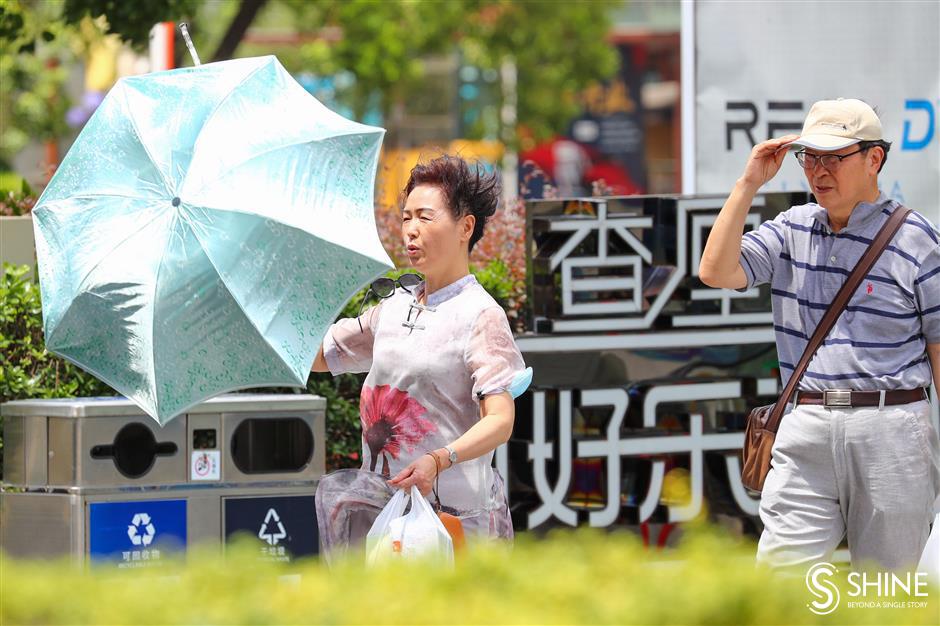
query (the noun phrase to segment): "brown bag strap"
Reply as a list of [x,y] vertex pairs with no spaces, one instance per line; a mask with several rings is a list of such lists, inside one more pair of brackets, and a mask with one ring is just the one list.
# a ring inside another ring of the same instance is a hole
[[899,205],[885,222],[880,230],[838,292],[817,326],[781,395],[774,406],[765,428],[773,432],[777,431],[787,404],[795,391],[811,360],[842,313],[861,282],[881,255],[912,209]]

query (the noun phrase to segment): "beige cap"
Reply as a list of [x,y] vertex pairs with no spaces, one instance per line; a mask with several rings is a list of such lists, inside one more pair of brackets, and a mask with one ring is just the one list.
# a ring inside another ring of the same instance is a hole
[[817,150],[829,151],[838,150],[862,141],[882,140],[882,127],[878,116],[870,106],[861,100],[840,98],[836,100],[824,100],[814,103],[806,117],[800,137],[789,145],[794,146],[803,146]]

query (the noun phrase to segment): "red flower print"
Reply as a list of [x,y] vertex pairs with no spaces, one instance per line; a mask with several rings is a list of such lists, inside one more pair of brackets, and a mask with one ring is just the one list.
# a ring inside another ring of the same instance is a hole
[[873,293],[873,287],[872,283],[869,282],[867,285],[867,293],[869,294]]
[[404,391],[385,385],[373,388],[363,385],[360,397],[360,412],[363,429],[363,435],[371,454],[370,470],[375,471],[379,455],[383,458],[382,474],[389,476],[388,455],[395,459],[399,458],[403,446],[410,453],[427,434],[437,430],[436,425],[422,417],[427,410]]

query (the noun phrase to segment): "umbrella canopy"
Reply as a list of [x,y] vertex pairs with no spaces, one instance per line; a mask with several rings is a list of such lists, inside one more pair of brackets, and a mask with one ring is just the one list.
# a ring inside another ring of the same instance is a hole
[[384,129],[354,123],[328,110],[294,81],[273,56],[229,61],[123,79],[109,93],[73,145],[33,211],[47,348],[89,371],[132,400],[161,424],[201,401],[225,391],[256,386],[304,386],[322,337],[342,306],[359,287],[393,266],[377,237],[373,204],[375,174]]

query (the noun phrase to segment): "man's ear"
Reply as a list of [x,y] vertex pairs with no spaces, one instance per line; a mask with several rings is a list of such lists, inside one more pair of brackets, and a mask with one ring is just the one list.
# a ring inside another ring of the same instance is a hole
[[883,162],[886,156],[883,148],[879,146],[874,146],[869,151],[869,162],[873,172],[877,173],[879,168]]

